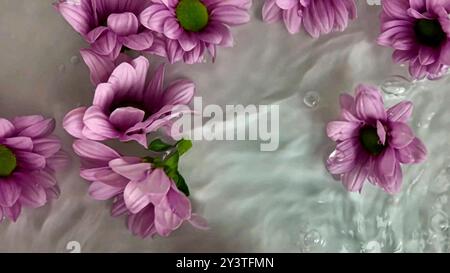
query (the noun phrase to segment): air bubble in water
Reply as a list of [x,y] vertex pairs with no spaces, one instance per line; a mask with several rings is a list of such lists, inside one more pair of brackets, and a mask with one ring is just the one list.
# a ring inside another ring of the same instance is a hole
[[444,212],[439,212],[432,216],[431,221],[431,227],[436,231],[443,231],[447,230],[449,226],[449,222],[448,217]]
[[363,247],[362,251],[365,253],[381,253],[381,246],[379,242],[377,241],[370,241]]
[[306,106],[312,109],[313,109],[317,108],[320,102],[320,96],[317,92],[313,91],[310,91],[305,94],[303,101]]
[[385,80],[381,86],[381,88],[386,94],[399,96],[404,94],[408,92],[412,87],[412,83],[406,78],[402,76],[392,76]]
[[75,65],[79,63],[80,62],[80,58],[77,56],[72,56],[70,60],[71,64]]
[[322,244],[322,239],[320,233],[316,230],[312,230],[308,232],[307,232],[304,237],[304,242],[305,246],[310,247],[312,247],[317,246]]

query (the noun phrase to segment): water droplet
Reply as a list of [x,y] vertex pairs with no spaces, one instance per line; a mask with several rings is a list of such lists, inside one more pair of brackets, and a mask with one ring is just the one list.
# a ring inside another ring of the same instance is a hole
[[377,241],[369,241],[364,247],[363,245],[362,251],[365,253],[381,253],[381,246],[379,242]]
[[312,230],[308,232],[307,232],[304,237],[304,243],[306,247],[312,247],[320,245],[322,245],[322,241],[320,233],[316,230]]
[[58,68],[58,69],[60,73],[64,73],[66,69],[65,65],[63,64],[61,64]]
[[448,217],[444,212],[439,212],[432,216],[431,221],[431,227],[436,231],[443,231],[447,230],[449,226],[449,222]]
[[305,94],[303,101],[306,106],[312,109],[316,109],[318,106],[320,102],[320,95],[316,92],[314,91],[310,91]]
[[75,65],[79,63],[80,63],[80,58],[77,56],[72,56],[70,60],[71,64]]
[[406,78],[402,76],[392,76],[385,80],[381,86],[381,88],[386,94],[398,96],[402,95],[406,93],[411,89],[413,84]]

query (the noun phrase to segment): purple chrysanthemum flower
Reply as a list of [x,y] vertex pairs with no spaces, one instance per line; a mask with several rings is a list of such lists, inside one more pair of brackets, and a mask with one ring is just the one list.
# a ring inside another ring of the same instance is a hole
[[447,70],[450,63],[450,1],[420,0],[415,1],[401,0],[385,0],[381,2],[383,10],[381,14],[381,33],[378,39],[379,45],[388,46],[394,48],[393,58],[396,63],[409,63],[409,70],[411,75],[416,79],[422,79],[426,77],[429,79],[435,79],[441,77]]
[[323,34],[327,34],[333,31],[342,31],[347,28],[349,20],[356,19],[357,12],[355,0],[271,0],[266,0],[263,6],[262,15],[265,22],[271,23],[283,20],[286,27],[290,34],[294,34],[300,31],[302,24],[305,29],[312,37],[317,38]]
[[54,175],[57,170],[64,167],[67,162],[67,157],[65,153],[61,151],[61,142],[56,136],[52,135],[55,125],[55,120],[36,115],[37,116],[29,116],[17,117],[10,121],[6,119],[0,118],[0,223],[5,216],[11,220],[16,221],[20,214],[23,207],[37,208],[43,206],[51,199],[56,199],[59,195],[59,190],[56,179]]
[[98,54],[108,56],[113,59],[117,58],[123,47],[139,51],[146,50],[150,48],[153,42],[153,34],[139,23],[139,14],[147,7],[151,4],[152,0],[62,0],[54,4],[56,8],[59,12],[75,30],[82,35],[85,40],[89,43],[94,51]]
[[207,228],[207,224],[203,218],[191,212],[191,202],[183,193],[178,190],[173,180],[168,177],[163,169],[155,167],[144,159],[136,157],[124,157],[109,147],[101,143],[88,140],[76,140],[73,146],[75,152],[80,156],[82,165],[81,176],[91,182],[89,189],[89,195],[96,200],[114,200],[111,213],[114,218],[126,214],[128,228],[133,234],[143,237],[158,235],[163,236],[169,236],[171,232],[179,228],[184,222],[188,221],[194,226],[201,229]]
[[248,11],[251,5],[251,0],[154,0],[150,6],[141,13],[140,20],[145,27],[160,34],[160,38],[165,39],[161,41],[164,45],[150,51],[168,58],[172,63],[182,59],[187,63],[194,63],[202,61],[206,50],[215,58],[216,54],[216,46],[232,47],[233,43],[233,38],[229,26],[241,25],[248,22],[250,18]]
[[337,148],[330,156],[327,162],[327,167],[330,173],[340,175],[342,182],[349,191],[361,191],[366,179],[391,194],[397,193],[401,189],[402,179],[401,164],[419,163],[426,159],[427,151],[423,143],[415,136],[410,127],[406,124],[412,113],[413,106],[411,102],[404,101],[386,110],[379,90],[372,86],[359,85],[356,90],[356,97],[347,94],[341,95],[341,120],[330,122],[327,127],[327,134],[332,140],[337,142]]
[[180,115],[180,105],[186,105],[190,103],[195,93],[195,84],[188,80],[179,80],[172,82],[167,89],[163,90],[164,70],[163,65],[158,68],[153,78],[148,82],[146,81],[149,64],[148,60],[142,56],[135,59],[129,63],[125,62],[116,67],[109,78],[108,82],[99,84],[96,89],[92,106],[78,108],[68,113],[64,119],[63,126],[68,133],[77,138],[84,139],[99,140],[118,139],[125,142],[134,140],[147,148],[147,134],[169,124]]

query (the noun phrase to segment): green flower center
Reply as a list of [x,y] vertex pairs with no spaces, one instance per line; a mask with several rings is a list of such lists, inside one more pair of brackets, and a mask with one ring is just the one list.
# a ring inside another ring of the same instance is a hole
[[5,146],[4,145],[0,145],[0,177],[7,177],[11,175],[16,168],[17,167],[17,163],[16,158],[12,151]]
[[385,146],[381,142],[378,135],[377,130],[376,128],[372,127],[364,127],[360,130],[359,139],[361,144],[365,151],[366,151],[370,154],[375,156],[378,155],[384,150]]
[[415,24],[414,29],[416,37],[418,42],[424,45],[436,48],[440,46],[446,40],[447,36],[445,32],[444,32],[440,23],[438,20],[419,19]]
[[208,11],[205,5],[199,0],[181,0],[176,8],[176,16],[181,25],[185,30],[193,32],[198,32],[204,29],[207,25],[209,20],[209,16]]

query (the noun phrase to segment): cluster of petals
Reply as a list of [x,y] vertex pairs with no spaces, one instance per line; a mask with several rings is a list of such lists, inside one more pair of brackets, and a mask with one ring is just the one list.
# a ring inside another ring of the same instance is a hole
[[[90,49],[99,55],[108,57],[112,61],[116,60],[124,50],[144,51],[165,57],[172,63],[180,61],[191,64],[205,61],[205,54],[209,53],[215,60],[217,46],[224,47],[233,47],[233,38],[230,27],[246,23],[250,20],[249,9],[252,4],[251,0],[61,0],[55,4],[56,9],[65,19],[90,45]],[[199,14],[195,12],[203,12],[204,19],[201,23],[201,28],[193,29],[183,24],[183,19],[197,21]],[[189,6],[187,10],[178,8]]]
[[206,229],[207,225],[205,220],[198,215],[192,213],[191,202],[182,192],[178,190],[175,184],[161,168],[155,168],[149,163],[137,157],[124,157],[111,148],[99,142],[88,140],[76,140],[73,145],[74,151],[81,159],[82,166],[81,176],[90,182],[89,195],[96,200],[113,200],[111,214],[115,217],[126,215],[128,228],[133,234],[143,237],[158,235],[163,236],[169,236],[173,231],[178,229],[183,223],[187,221],[197,228]]
[[[142,56],[128,62],[123,62],[116,67],[99,65],[93,60],[91,68],[95,79],[99,81],[104,78],[112,71],[107,81],[97,85],[91,106],[77,108],[69,112],[64,119],[63,126],[67,132],[76,138],[100,141],[106,140],[117,139],[123,142],[136,141],[147,148],[147,135],[151,132],[170,127],[173,120],[181,115],[179,106],[190,104],[195,92],[195,86],[192,81],[183,79],[172,82],[168,87],[164,89],[164,65],[159,67],[151,79],[147,80],[149,61]],[[85,52],[85,59],[98,56]]]
[[327,136],[338,144],[335,150],[330,156],[327,162],[329,172],[340,177],[345,187],[351,192],[360,192],[366,180],[392,194],[398,193],[401,188],[403,176],[401,164],[423,163],[427,156],[426,146],[415,135],[407,123],[412,114],[413,104],[408,101],[401,102],[386,110],[381,93],[376,87],[365,85],[358,85],[355,97],[348,94],[343,94],[340,99],[341,113],[339,120],[330,122],[327,126]]
[[409,65],[409,71],[414,79],[424,79],[422,78],[435,79],[440,78],[447,71],[450,64],[450,2],[437,0],[382,0],[381,27],[381,33],[377,40],[380,45],[391,47],[394,49],[393,60],[397,63],[405,64]]
[[25,116],[16,117],[11,120],[0,118],[0,221],[2,221],[5,217],[15,222],[21,213],[23,207],[38,208],[46,205],[49,201],[58,197],[60,192],[55,175],[57,171],[65,167],[68,162],[68,158],[61,148],[61,140],[52,134],[55,127],[55,121],[52,119],[47,119],[39,115]]
[[343,31],[347,28],[349,21],[355,19],[357,15],[356,1],[352,0],[266,0],[263,6],[262,15],[265,22],[271,23],[283,21],[289,33],[294,34],[299,32],[303,26],[307,33],[316,38],[324,34],[328,34],[334,31]]

